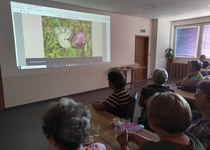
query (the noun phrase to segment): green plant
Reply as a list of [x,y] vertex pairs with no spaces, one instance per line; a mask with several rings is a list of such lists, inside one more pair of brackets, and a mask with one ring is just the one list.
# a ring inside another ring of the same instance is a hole
[[167,48],[165,51],[165,58],[169,59],[173,59],[174,57],[174,50],[171,48]]

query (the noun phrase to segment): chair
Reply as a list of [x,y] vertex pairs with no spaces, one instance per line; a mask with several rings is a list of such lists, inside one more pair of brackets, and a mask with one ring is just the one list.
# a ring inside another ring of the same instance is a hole
[[145,102],[144,102],[146,105],[146,100],[148,99],[153,95],[158,92],[162,92],[169,91],[174,92],[174,90],[173,89],[169,89],[157,88],[148,88],[147,90],[146,88]]
[[152,131],[149,126],[148,121],[146,115],[146,104],[148,99],[153,95],[158,92],[162,92],[169,91],[173,92],[175,91],[171,89],[155,88],[148,88],[147,87],[146,92],[144,103],[144,108],[142,112],[140,117],[138,119],[138,124],[142,124],[146,127],[144,128],[147,129],[151,131]]
[[127,111],[126,116],[127,118],[128,116],[131,120],[132,123],[133,121],[133,120],[135,109],[137,98],[138,100],[139,92],[137,91],[135,91],[131,97]]

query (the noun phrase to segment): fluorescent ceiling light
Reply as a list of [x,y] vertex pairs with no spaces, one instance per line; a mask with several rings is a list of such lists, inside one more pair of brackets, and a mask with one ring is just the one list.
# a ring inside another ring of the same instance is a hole
[[152,4],[147,5],[134,8],[138,10],[143,10],[150,9],[158,7],[159,6]]

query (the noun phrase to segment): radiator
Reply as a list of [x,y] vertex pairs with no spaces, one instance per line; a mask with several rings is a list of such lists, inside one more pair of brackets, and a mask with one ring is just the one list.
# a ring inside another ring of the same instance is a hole
[[186,76],[188,71],[188,64],[176,63],[168,63],[167,61],[166,67],[167,73],[168,71],[169,79],[179,79],[179,80]]

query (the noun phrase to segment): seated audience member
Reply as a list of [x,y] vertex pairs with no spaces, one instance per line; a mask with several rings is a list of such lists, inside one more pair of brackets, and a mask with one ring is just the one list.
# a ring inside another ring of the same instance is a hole
[[145,100],[146,90],[147,88],[151,88],[166,89],[171,89],[170,86],[164,85],[164,84],[168,79],[168,74],[166,70],[161,68],[157,69],[153,72],[153,74],[152,78],[153,84],[144,86],[141,91],[141,93],[138,103],[139,105],[142,109],[143,110],[145,104]]
[[93,102],[92,104],[95,109],[100,111],[105,110],[120,117],[125,117],[129,104],[130,99],[131,97],[129,92],[126,88],[125,90],[126,80],[124,75],[121,71],[115,70],[113,70],[108,73],[108,82],[109,86],[113,91],[113,93],[102,103],[97,102]]
[[152,128],[159,137],[161,141],[155,142],[153,141],[133,132],[130,132],[126,129],[120,133],[117,137],[117,141],[121,146],[121,150],[129,150],[128,142],[132,141],[138,145],[139,145],[139,150],[156,150],[154,149],[161,150],[204,150],[204,148],[197,138],[196,138],[190,134],[184,132],[190,125],[192,121],[191,109],[188,103],[183,97],[176,93],[168,92],[163,93],[157,93],[150,97],[147,104],[147,115],[149,122],[150,127]]
[[205,148],[206,150],[210,150],[210,81],[208,80],[204,80],[200,82],[199,81],[197,93],[195,95],[195,107],[199,110],[200,110],[202,114],[202,118],[200,118],[194,121],[191,126],[187,129],[187,132],[191,133],[193,135],[197,138],[198,138]]
[[[202,68],[206,68],[209,69],[210,68],[209,63],[210,62],[206,61],[206,56],[204,55],[200,55],[200,61],[203,63]],[[209,72],[201,72],[203,76],[205,76],[209,74]]]
[[182,79],[182,80],[177,82],[176,84],[177,86],[181,86],[183,90],[187,90],[191,91],[196,92],[196,90],[199,80],[200,82],[203,78],[203,76],[200,72],[200,70],[202,66],[202,62],[198,60],[192,60],[194,61],[190,61],[188,65],[188,72],[187,76]]
[[106,149],[104,145],[105,144],[98,143],[94,143],[88,146],[83,146],[82,142],[83,143],[90,130],[90,116],[91,118],[90,112],[86,107],[86,106],[81,103],[78,103],[71,99],[67,98],[62,98],[59,102],[55,102],[51,103],[44,114],[42,118],[42,128],[44,133],[50,144],[54,146],[56,149],[61,150],[104,150]]
[[208,68],[210,64],[208,63],[210,62],[206,61],[206,56],[204,55],[200,55],[200,60],[203,64],[202,68]]
[[138,119],[138,124],[143,124],[145,127],[145,129],[151,130],[149,126],[148,121],[146,115],[146,111],[145,104],[146,106],[146,101],[148,98],[147,96],[146,98],[147,89],[149,88],[160,89],[167,90],[171,89],[170,86],[164,85],[164,84],[168,79],[168,74],[166,70],[161,68],[156,69],[153,73],[152,79],[153,83],[154,84],[144,86],[141,91],[141,93],[138,103],[141,108],[141,115]]

